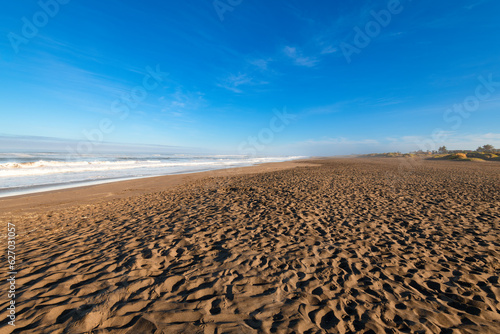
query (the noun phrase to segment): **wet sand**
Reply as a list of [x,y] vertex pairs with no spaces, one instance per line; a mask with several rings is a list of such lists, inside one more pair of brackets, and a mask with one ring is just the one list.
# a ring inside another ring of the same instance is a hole
[[[324,159],[263,165],[246,168],[127,181],[69,190],[0,199],[2,249],[6,249],[6,222],[15,223],[17,231],[16,328],[2,320],[1,332],[58,333],[420,333],[500,333],[500,162],[420,161],[384,158],[353,159]],[[8,285],[4,279],[0,284],[2,309],[6,310]],[[6,264],[6,252],[2,252],[2,263]]]

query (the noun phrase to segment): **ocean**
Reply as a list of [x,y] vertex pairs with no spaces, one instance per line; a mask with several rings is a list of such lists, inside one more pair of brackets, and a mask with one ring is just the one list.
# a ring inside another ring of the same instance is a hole
[[10,196],[59,189],[146,177],[195,172],[235,167],[248,166],[261,163],[286,161],[304,158],[300,156],[273,156],[261,157],[238,155],[211,155],[177,154],[100,154],[69,156],[59,153],[0,153],[0,197]]

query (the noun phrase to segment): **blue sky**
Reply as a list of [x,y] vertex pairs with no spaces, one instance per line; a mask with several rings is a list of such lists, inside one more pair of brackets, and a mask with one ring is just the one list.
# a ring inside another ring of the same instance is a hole
[[6,2],[1,12],[0,65],[0,136],[30,136],[59,138],[82,142],[98,151],[101,142],[178,146],[216,152],[272,154],[325,155],[413,150],[439,147],[473,149],[488,142],[500,148],[500,19],[500,2],[492,0],[417,1],[253,1],[247,0],[162,1],[93,1],[44,0],[37,2]]

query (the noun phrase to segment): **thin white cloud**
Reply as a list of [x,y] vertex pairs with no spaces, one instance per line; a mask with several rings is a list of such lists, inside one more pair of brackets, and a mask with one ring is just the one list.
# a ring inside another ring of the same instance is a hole
[[230,75],[228,79],[229,82],[231,82],[231,84],[237,87],[238,86],[251,83],[252,82],[252,78],[250,78],[247,74],[243,74],[239,73],[238,75]]
[[305,116],[314,115],[321,115],[334,113],[342,111],[341,110],[341,104],[337,103],[328,105],[323,106],[319,106],[310,108],[304,110],[302,114]]
[[175,92],[166,96],[162,96],[157,100],[161,103],[162,109],[160,110],[164,113],[167,113],[173,116],[178,117],[185,116],[188,112],[193,111],[199,110],[201,108],[206,106],[207,104],[201,92],[187,92],[179,87]]
[[379,144],[379,141],[372,139],[353,140],[342,137],[337,137],[339,138],[326,138],[318,140],[312,139],[297,143],[297,145],[375,145]]
[[283,51],[287,57],[291,58],[297,65],[302,66],[309,67],[313,67],[317,65],[318,61],[316,58],[303,56],[301,51],[299,50],[295,47],[285,46],[283,50]]
[[465,6],[464,7],[465,9],[470,10],[477,6],[489,1],[490,0],[482,0],[478,1],[472,4]]
[[320,53],[323,55],[328,54],[332,54],[338,52],[338,48],[331,45],[327,45],[322,49]]
[[249,61],[250,64],[257,67],[262,70],[267,71],[268,69],[269,64],[271,60],[272,59],[266,59],[260,58],[262,59],[254,59]]
[[251,86],[265,85],[269,82],[262,80],[258,81],[253,77],[247,74],[243,73],[239,73],[237,74],[231,74],[219,82],[217,86],[221,87],[236,93],[242,93],[245,91],[240,87]]
[[236,93],[242,93],[243,91],[239,88],[238,87],[242,85],[248,84],[252,82],[252,78],[249,77],[245,74],[238,73],[237,75],[233,74],[231,74],[220,83],[219,82],[218,86],[226,89]]
[[304,116],[321,115],[334,113],[338,112],[342,112],[348,106],[360,103],[360,99],[354,99],[350,100],[339,101],[334,103],[307,108],[301,111],[299,115]]
[[387,98],[383,97],[385,98],[381,98],[367,99],[363,102],[359,102],[359,105],[363,106],[376,107],[382,107],[394,105],[404,103],[405,101],[404,99],[400,98],[395,98],[389,97]]

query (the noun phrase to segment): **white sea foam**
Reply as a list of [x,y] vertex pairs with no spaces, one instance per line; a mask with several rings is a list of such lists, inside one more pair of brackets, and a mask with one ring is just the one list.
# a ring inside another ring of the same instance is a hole
[[65,157],[56,153],[16,153],[10,154],[0,153],[0,197],[11,195],[15,192],[29,193],[45,187],[56,188],[70,187],[85,183],[100,183],[120,179],[127,179],[216,169],[232,167],[247,166],[260,163],[292,160],[302,158],[298,156],[276,157],[254,157],[238,155],[185,155],[181,154],[169,155],[155,154],[147,155],[143,154],[131,155],[89,155],[73,161],[67,161]]

